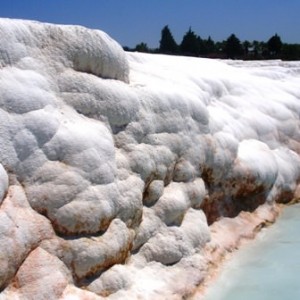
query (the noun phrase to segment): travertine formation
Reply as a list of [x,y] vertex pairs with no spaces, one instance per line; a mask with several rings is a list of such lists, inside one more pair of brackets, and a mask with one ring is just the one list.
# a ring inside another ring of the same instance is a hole
[[206,59],[125,53],[120,46],[103,32],[76,26],[63,26],[16,20],[0,19],[0,215],[0,299],[137,299],[179,299],[190,292],[203,279],[208,264],[202,250],[210,240],[209,224],[223,217],[235,217],[242,211],[254,211],[261,203],[271,207],[275,201],[287,202],[293,198],[300,178],[300,133],[299,129],[300,99],[300,63],[275,61],[259,62],[211,61]]

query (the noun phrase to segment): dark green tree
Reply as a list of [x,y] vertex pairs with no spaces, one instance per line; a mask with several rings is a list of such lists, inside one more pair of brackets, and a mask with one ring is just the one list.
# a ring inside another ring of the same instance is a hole
[[161,38],[160,42],[159,51],[161,53],[171,54],[175,54],[178,53],[178,46],[174,39],[170,30],[168,26],[166,26],[162,29],[161,34]]
[[195,34],[191,29],[191,26],[187,32],[186,32],[180,45],[180,50],[182,54],[197,56],[199,55],[201,42],[202,42],[200,37]]
[[252,41],[253,50],[254,58],[257,59],[264,59],[268,57],[268,53],[267,46],[265,42],[261,41],[253,40],[255,41]]
[[300,60],[300,44],[283,44],[281,53],[281,57],[286,60]]
[[226,41],[222,41],[222,42],[217,41],[215,44],[215,46],[216,52],[221,53],[221,52],[225,52]]
[[243,56],[243,48],[239,39],[233,34],[231,34],[228,38],[225,43],[225,48],[224,50],[228,58],[229,58],[233,59],[241,56],[242,54]]
[[251,47],[251,43],[247,40],[246,40],[242,43],[244,54],[245,55],[247,56],[249,53],[249,48]]
[[142,42],[142,43],[136,45],[135,49],[134,50],[138,52],[143,52],[148,53],[149,51],[149,49],[146,43]]
[[280,53],[282,49],[283,44],[280,37],[276,34],[270,38],[267,43],[267,45],[269,52],[271,56],[278,56]]
[[262,50],[261,52],[260,42],[256,40],[253,40],[252,43],[253,46],[254,58],[258,59],[260,54],[261,54]]
[[216,52],[216,48],[215,43],[211,38],[210,35],[207,40],[202,40],[200,44],[200,55],[207,55],[212,54]]
[[206,39],[206,44],[207,52],[210,53],[214,53],[215,51],[215,43],[210,36],[209,36],[207,40]]

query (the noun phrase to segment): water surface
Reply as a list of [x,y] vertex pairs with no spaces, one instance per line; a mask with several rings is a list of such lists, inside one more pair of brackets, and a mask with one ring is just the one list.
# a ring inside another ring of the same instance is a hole
[[265,300],[300,299],[300,203],[286,208],[278,219],[275,224],[259,233],[255,241],[244,246],[237,252],[231,260],[225,263],[219,277],[213,285],[209,288],[204,300]]

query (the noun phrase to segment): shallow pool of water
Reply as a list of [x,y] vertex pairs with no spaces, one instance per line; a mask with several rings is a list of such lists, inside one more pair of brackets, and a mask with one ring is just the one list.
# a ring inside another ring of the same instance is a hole
[[204,300],[262,300],[300,299],[300,203],[286,208],[278,219],[275,224],[259,233],[256,239],[243,247],[234,254],[233,258],[224,264],[218,278],[208,290]]

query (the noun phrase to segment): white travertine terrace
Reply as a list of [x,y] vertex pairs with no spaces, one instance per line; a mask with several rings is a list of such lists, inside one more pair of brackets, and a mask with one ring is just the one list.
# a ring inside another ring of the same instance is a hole
[[195,58],[129,53],[124,52],[120,46],[103,32],[76,26],[55,25],[21,20],[0,19],[0,254],[0,299],[166,299],[178,299],[189,294],[204,277],[207,268],[203,249],[210,239],[209,225],[220,218],[237,216],[241,211],[252,211],[262,204],[272,207],[274,202],[289,202],[295,195],[300,177],[300,132],[299,128],[300,100],[300,62],[265,61],[257,62],[223,61]]

